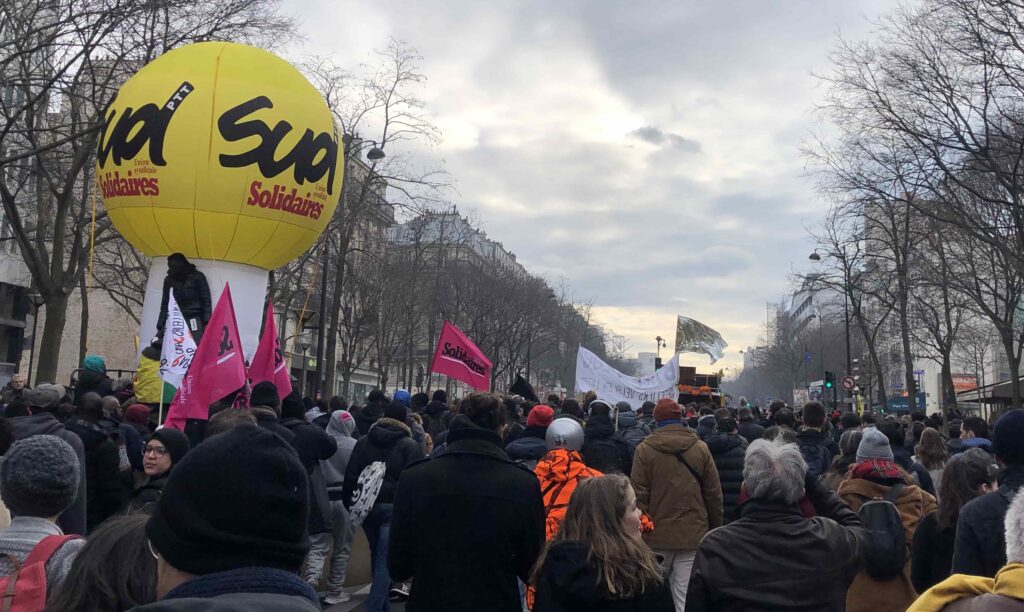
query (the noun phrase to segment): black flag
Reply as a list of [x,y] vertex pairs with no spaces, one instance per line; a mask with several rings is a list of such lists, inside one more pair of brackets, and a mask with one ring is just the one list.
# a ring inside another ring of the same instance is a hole
[[535,403],[539,403],[540,401],[531,385],[521,375],[517,375],[516,381],[510,386],[509,391],[512,394],[521,396],[525,399],[529,400]]

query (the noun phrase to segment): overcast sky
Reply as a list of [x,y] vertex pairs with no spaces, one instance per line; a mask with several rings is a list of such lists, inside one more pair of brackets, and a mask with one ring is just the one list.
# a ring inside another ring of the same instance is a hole
[[[715,0],[625,1],[385,0],[353,2],[290,0],[285,10],[300,17],[306,38],[301,52],[333,55],[339,64],[356,66],[393,36],[420,50],[429,81],[422,93],[445,138],[435,152],[458,183],[452,201],[479,220],[491,238],[502,242],[530,271],[570,286],[578,300],[594,302],[599,322],[629,339],[633,351],[654,351],[656,334],[673,341],[677,313],[695,318],[720,331],[729,345],[723,367],[741,365],[739,350],[755,343],[764,325],[767,302],[786,296],[794,266],[804,271],[811,246],[804,228],[819,222],[825,208],[805,176],[798,144],[818,126],[812,107],[820,93],[811,72],[827,70],[827,54],[839,32],[850,37],[868,36],[871,20],[895,5],[894,0]],[[707,370],[708,358],[690,355],[683,360]]]

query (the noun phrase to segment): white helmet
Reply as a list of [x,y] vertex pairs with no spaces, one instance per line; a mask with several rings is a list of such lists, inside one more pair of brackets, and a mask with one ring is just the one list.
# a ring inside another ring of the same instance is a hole
[[571,451],[579,451],[583,445],[584,439],[584,431],[581,425],[572,418],[555,418],[547,428],[546,437],[547,450],[552,450],[558,448],[564,448]]

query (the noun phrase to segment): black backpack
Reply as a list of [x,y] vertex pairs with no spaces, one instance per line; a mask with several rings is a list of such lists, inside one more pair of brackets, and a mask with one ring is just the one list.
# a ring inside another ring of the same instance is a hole
[[599,438],[585,443],[580,451],[585,464],[589,467],[605,474],[615,473],[628,475],[627,467],[624,460],[624,447],[629,448],[624,442],[619,442],[612,438]]
[[865,529],[870,532],[864,556],[866,573],[871,577],[878,580],[891,580],[902,574],[907,556],[907,548],[902,518],[895,504],[904,487],[904,484],[895,484],[883,499],[871,499],[862,505],[858,513]]
[[830,468],[832,460],[832,456],[827,447],[815,444],[806,444],[798,447],[802,454],[807,465],[807,474],[814,477],[820,477]]

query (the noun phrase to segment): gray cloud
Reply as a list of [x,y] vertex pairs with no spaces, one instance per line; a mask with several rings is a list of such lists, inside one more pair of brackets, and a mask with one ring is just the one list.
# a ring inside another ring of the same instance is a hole
[[700,152],[701,146],[699,142],[688,139],[680,135],[673,133],[667,133],[659,128],[652,125],[648,125],[632,131],[628,135],[633,138],[640,140],[649,144],[660,146],[666,145],[679,151],[691,153]]
[[480,220],[490,236],[503,242],[529,269],[557,282],[563,278],[579,298],[601,307],[648,313],[658,328],[635,331],[634,346],[648,346],[655,334],[672,335],[676,310],[722,329],[733,348],[754,344],[765,317],[765,304],[786,292],[793,262],[804,262],[810,247],[803,228],[821,218],[825,208],[805,180],[796,144],[816,126],[810,109],[818,93],[811,72],[827,69],[827,53],[837,30],[855,37],[869,30],[868,20],[897,4],[897,0],[793,0],[789,2],[697,2],[693,0],[581,0],[484,3],[468,0],[399,0],[383,3],[334,3],[327,0],[285,0],[305,21],[307,51],[333,53],[340,63],[354,65],[368,59],[367,51],[393,35],[420,49],[429,80],[422,93],[445,130],[446,141],[435,150],[410,151],[428,162],[443,159],[459,186],[454,202]]

